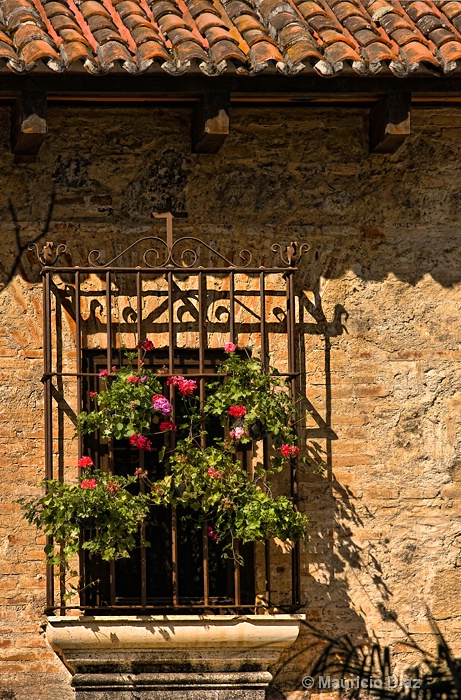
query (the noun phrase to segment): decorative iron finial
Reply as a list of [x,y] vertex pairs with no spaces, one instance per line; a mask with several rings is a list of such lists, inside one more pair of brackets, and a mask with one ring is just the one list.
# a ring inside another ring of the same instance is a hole
[[272,251],[276,253],[278,252],[283,263],[290,267],[296,266],[300,260],[302,256],[308,252],[310,247],[307,243],[300,244],[297,242],[290,242],[284,251],[282,245],[277,243],[272,245]]
[[167,245],[169,251],[171,251],[173,244],[173,219],[174,217],[171,211],[160,213],[156,212],[152,212],[152,216],[158,219],[162,219],[162,218],[166,220],[166,229],[167,237],[166,241]]
[[37,258],[44,266],[54,266],[61,254],[63,254],[67,249],[66,244],[58,244],[57,246],[52,242],[49,241],[43,244],[40,251],[38,244],[36,243],[29,245],[29,250],[35,250]]

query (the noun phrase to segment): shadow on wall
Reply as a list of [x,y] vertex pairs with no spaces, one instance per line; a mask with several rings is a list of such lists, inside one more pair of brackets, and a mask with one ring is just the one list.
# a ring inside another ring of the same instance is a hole
[[[338,482],[333,474],[333,442],[338,439],[332,425],[331,354],[332,339],[347,332],[348,311],[339,304],[334,307],[331,318],[327,317],[323,308],[321,290],[322,281],[320,277],[313,287],[313,300],[308,299],[299,289],[301,334],[302,345],[299,349],[301,357],[301,366],[305,366],[306,342],[309,336],[319,336],[323,345],[324,417],[307,398],[300,415],[311,415],[315,427],[307,426],[305,431],[309,465],[304,470],[305,490],[300,499],[310,519],[309,535],[301,554],[301,561],[309,568],[302,571],[303,612],[307,612],[307,621],[301,627],[301,632],[295,647],[290,648],[272,671],[274,676],[268,697],[283,699],[285,688],[303,690],[302,681],[327,643],[336,638],[340,630],[345,631],[354,642],[362,643],[370,638],[363,618],[357,611],[349,595],[348,584],[343,575],[346,569],[366,571],[376,589],[380,602],[377,607],[382,619],[389,619],[388,606],[392,594],[383,580],[380,563],[373,554],[372,547],[362,548],[352,540],[352,530],[363,525],[354,503],[355,497],[349,487]],[[305,372],[300,396],[306,397],[308,377]]]

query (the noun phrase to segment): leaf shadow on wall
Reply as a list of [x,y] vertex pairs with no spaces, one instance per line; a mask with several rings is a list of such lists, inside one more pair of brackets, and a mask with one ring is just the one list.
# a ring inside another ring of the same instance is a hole
[[[317,280],[313,289],[313,300],[298,290],[300,320],[299,346],[300,366],[305,368],[308,352],[309,336],[317,336],[322,346],[323,368],[317,367],[323,378],[321,389],[321,410],[315,406],[316,399],[310,400],[307,395],[312,395],[309,372],[302,372],[301,396],[304,402],[299,414],[308,416],[305,432],[307,451],[307,465],[300,467],[300,509],[309,516],[308,537],[301,547],[301,585],[303,609],[307,616],[295,646],[287,650],[272,672],[274,676],[269,697],[285,698],[284,691],[302,690],[302,678],[307,674],[324,646],[339,635],[347,635],[358,644],[370,639],[364,616],[350,594],[348,579],[350,575],[367,579],[367,590],[375,590],[372,603],[383,619],[389,619],[389,606],[392,595],[383,578],[383,571],[372,542],[360,546],[353,538],[353,533],[364,526],[361,514],[367,512],[366,506],[361,505],[360,512],[356,505],[357,496],[347,484],[343,484],[334,474],[334,442],[339,439],[332,418],[332,340],[347,332],[348,311],[337,303],[329,319],[324,311],[320,289],[321,281]],[[370,597],[364,588],[361,593]]]
[[38,282],[40,279],[40,272],[35,265],[29,267],[29,259],[24,257],[30,246],[36,244],[40,241],[45,241],[49,231],[52,220],[55,203],[55,190],[53,186],[51,191],[47,208],[44,214],[43,222],[38,226],[39,232],[34,232],[32,236],[24,236],[18,217],[16,208],[11,200],[8,201],[8,211],[13,226],[11,239],[7,240],[3,239],[3,243],[0,260],[0,292],[7,287],[15,275],[19,273],[24,280],[31,282]]

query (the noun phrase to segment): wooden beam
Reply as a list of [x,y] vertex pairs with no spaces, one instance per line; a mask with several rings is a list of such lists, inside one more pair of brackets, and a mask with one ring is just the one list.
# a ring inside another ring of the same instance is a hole
[[411,93],[390,93],[383,98],[370,110],[369,133],[369,144],[370,152],[377,153],[394,153],[411,132]]
[[12,113],[11,139],[12,151],[16,155],[15,162],[35,160],[47,133],[46,110],[47,105],[46,100],[46,93],[39,89],[33,87],[22,90],[13,108]]
[[192,114],[191,130],[192,140],[192,151],[195,153],[217,153],[224,142],[229,133],[229,110],[230,98],[229,94],[217,93],[219,94],[206,94],[193,109]]

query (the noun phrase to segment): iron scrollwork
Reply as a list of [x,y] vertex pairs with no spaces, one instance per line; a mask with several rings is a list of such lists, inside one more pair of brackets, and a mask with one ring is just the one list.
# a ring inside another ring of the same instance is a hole
[[29,250],[35,251],[37,258],[43,266],[54,266],[60,257],[67,249],[66,244],[59,244],[56,246],[53,242],[47,241],[40,249],[37,243],[33,243],[29,246]]
[[[174,241],[173,236],[173,216],[171,212],[159,213],[154,212],[152,217],[166,220],[166,240],[156,236],[145,236],[132,244],[105,264],[98,264],[101,254],[99,250],[92,250],[88,257],[88,262],[91,267],[102,268],[109,268],[119,261],[131,250],[145,242],[151,246],[142,254],[142,264],[147,268],[154,269],[171,267],[175,268],[190,269],[199,266],[199,255],[196,248],[205,249],[211,256],[223,263],[223,268],[232,268],[237,266],[233,262],[199,238],[192,236],[184,236]],[[238,252],[242,267],[248,267],[252,261],[251,253],[245,249]],[[150,261],[153,255],[154,261]]]
[[101,256],[101,251],[96,249],[90,251],[87,259],[90,266],[97,268],[103,268],[112,267],[114,263],[120,260],[130,251],[142,243],[147,241],[156,243],[164,247],[168,254],[167,259],[160,265],[151,265],[146,257],[150,254],[154,254],[158,262],[160,258],[160,254],[158,250],[152,247],[145,251],[142,257],[142,261],[147,268],[162,267],[167,266],[170,256],[166,242],[160,238],[155,236],[148,236],[140,239],[130,245],[117,255],[106,263],[102,264],[97,264]]
[[[143,243],[150,242],[157,244],[157,247],[150,247],[142,254],[142,264],[148,268],[165,268],[170,267],[186,269],[198,267],[199,257],[196,249],[191,247],[181,248],[186,243],[195,243],[199,247],[205,248],[211,255],[224,263],[223,268],[237,267],[237,265],[202,240],[192,236],[182,237],[177,240],[170,246],[163,240],[158,237],[150,236],[138,240],[105,264],[98,264],[101,254],[100,250],[92,250],[88,256],[88,262],[91,267],[100,268],[106,268],[111,267],[125,256],[129,251]],[[246,248],[238,252],[241,262],[240,267],[248,267],[252,261],[252,255]],[[161,255],[158,248],[163,248],[165,252],[164,261],[160,263]],[[154,265],[149,259],[152,255],[155,259]]]
[[300,244],[297,242],[291,242],[284,250],[282,245],[277,243],[272,245],[272,250],[274,253],[278,253],[282,262],[289,267],[296,266],[299,262],[303,255],[309,251],[310,247],[307,243]]
[[[165,218],[167,225],[166,241],[158,236],[147,236],[140,238],[110,260],[103,264],[99,263],[102,251],[95,249],[90,252],[87,259],[89,266],[98,269],[110,268],[121,261],[130,251],[143,244],[150,245],[143,253],[141,258],[142,264],[137,266],[151,269],[168,268],[184,269],[203,268],[204,264],[200,264],[198,250],[205,250],[212,261],[211,267],[216,267],[214,261],[218,261],[223,269],[244,268],[249,268],[253,260],[251,252],[245,248],[237,252],[239,263],[235,263],[204,241],[194,236],[184,236],[174,241],[173,237],[172,216],[169,212],[165,214],[153,214],[157,218]],[[279,243],[272,244],[272,251],[278,254],[282,263],[289,268],[295,267],[303,256],[310,248],[309,244],[293,242],[285,246]],[[66,244],[56,245],[52,242],[47,242],[40,249],[36,242],[29,246],[29,250],[35,250],[38,260],[45,266],[54,266],[60,257],[66,250]]]

